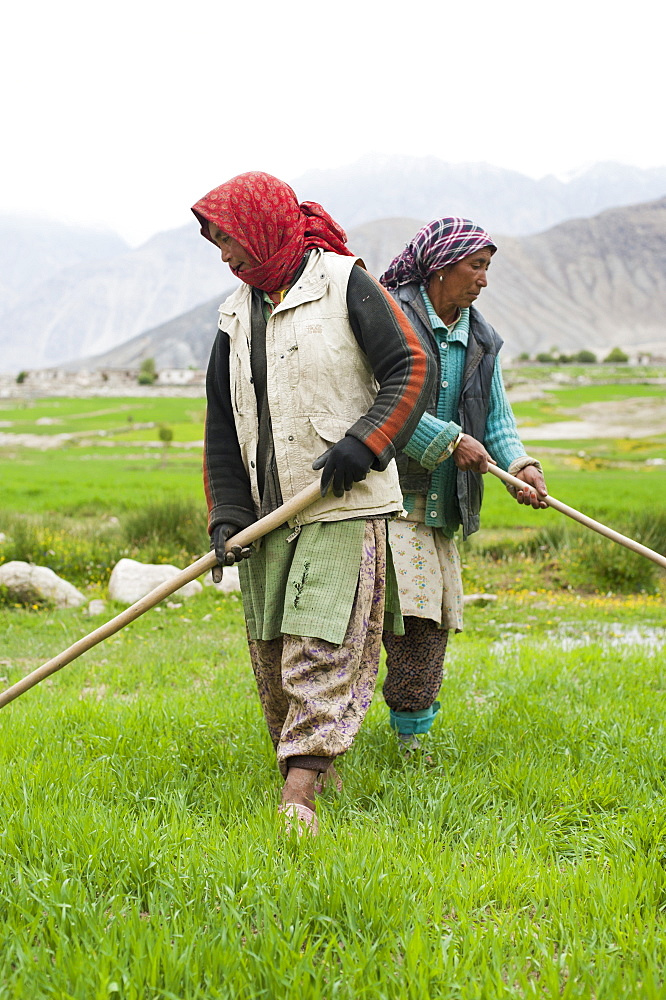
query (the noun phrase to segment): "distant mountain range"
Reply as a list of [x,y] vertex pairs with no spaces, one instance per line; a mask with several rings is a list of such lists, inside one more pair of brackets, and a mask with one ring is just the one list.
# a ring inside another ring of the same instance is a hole
[[[205,367],[217,329],[219,305],[238,283],[234,282],[221,294],[186,313],[134,337],[112,350],[93,357],[66,363],[62,366],[71,370],[82,367],[136,367],[146,357],[153,357],[158,368],[175,367]],[[413,219],[386,219],[367,224],[349,231],[349,247],[363,258],[369,271],[376,275],[380,275],[394,255],[396,245],[400,250],[423,223]]]
[[483,164],[450,164],[434,157],[380,156],[373,154],[364,157],[350,166],[327,170],[310,170],[295,181],[293,185],[300,199],[320,201],[331,214],[350,228],[375,219],[406,216],[425,220],[448,215],[458,215],[474,219],[492,234],[525,235],[542,231],[570,218],[593,216],[606,209],[657,199],[666,195],[666,167],[645,169],[614,163],[598,163],[563,179],[552,175],[536,180],[516,172]]
[[202,239],[193,218],[193,225],[159,234],[137,249],[124,251],[102,261],[94,260],[64,268],[39,285],[17,304],[0,315],[0,370],[9,371],[30,368],[57,366],[83,356],[114,348],[139,332],[179,315],[223,290],[229,279],[212,245]]
[[41,285],[65,268],[97,261],[106,261],[130,249],[115,233],[72,227],[48,220],[4,214],[0,214],[0,316],[22,301],[28,301]]
[[[600,164],[564,182],[552,176],[536,182],[519,174],[483,165],[450,165],[432,158],[369,157],[348,168],[309,172],[293,183],[300,198],[320,201],[349,230],[350,247],[364,257],[372,273],[379,273],[425,220],[446,214],[465,214],[487,227],[502,246],[481,304],[489,320],[496,322],[510,350],[537,350],[557,344],[562,350],[590,336],[597,347],[607,341],[629,347],[663,342],[664,334],[664,219],[663,202],[653,201],[666,195],[666,168],[643,170],[611,164]],[[92,357],[122,365],[151,353],[163,365],[199,364],[213,337],[216,306],[230,288],[232,278],[212,246],[200,238],[194,218],[191,225],[159,234],[134,251],[112,234],[93,233],[33,220],[0,217],[0,371],[63,365],[76,368]],[[593,216],[602,208],[650,200],[654,203],[569,222],[536,235],[528,235],[574,216]],[[212,315],[213,333],[202,334]],[[661,258],[647,259],[659,247]]]
[[[535,236],[498,238],[499,248],[491,265],[488,284],[477,305],[506,341],[504,356],[513,357],[524,351],[530,354],[556,347],[565,353],[587,348],[603,355],[616,345],[633,352],[666,353],[666,197],[655,202],[608,210],[591,219],[572,220]],[[158,367],[205,366],[216,331],[218,307],[224,294],[181,316],[137,337],[111,351],[88,361],[89,366],[135,366],[145,357],[153,357]],[[350,231],[349,245],[362,257],[371,272],[378,276],[422,224],[416,219],[388,219],[366,224]]]
[[555,346],[566,353],[586,348],[604,356],[615,345],[632,353],[643,352],[666,355],[666,197],[658,201],[608,210],[592,218],[571,220],[535,236],[502,239],[492,264],[488,288],[483,293],[478,307],[506,340],[506,354],[513,356],[525,351],[532,355]]

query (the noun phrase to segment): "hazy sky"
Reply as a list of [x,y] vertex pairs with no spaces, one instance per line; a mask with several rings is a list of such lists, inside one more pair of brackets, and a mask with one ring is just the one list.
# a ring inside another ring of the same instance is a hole
[[69,222],[106,225],[136,244],[158,231],[189,222],[189,206],[211,188],[243,170],[262,168],[292,181],[308,168],[343,165],[369,152],[434,155],[450,162],[482,161],[537,176],[568,171],[603,159],[645,166],[665,166],[663,53],[666,20],[664,0],[634,0],[621,6],[609,0],[492,0],[405,2],[358,0],[255,2],[251,0],[193,0],[171,5],[161,0],[59,0],[15,0],[0,22],[3,154],[0,161],[0,211],[41,214]]

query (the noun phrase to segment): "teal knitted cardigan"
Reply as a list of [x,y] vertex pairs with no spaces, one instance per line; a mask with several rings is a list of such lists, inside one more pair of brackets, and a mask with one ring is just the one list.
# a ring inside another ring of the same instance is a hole
[[[432,473],[431,487],[426,497],[425,523],[439,528],[451,538],[460,524],[456,503],[456,465],[451,457],[438,464],[437,460],[462,430],[456,421],[469,333],[469,308],[463,309],[457,322],[449,329],[437,315],[423,285],[421,291],[440,354],[441,375],[436,416],[425,412],[404,451]],[[490,400],[483,444],[501,468],[507,470],[512,461],[527,455],[518,434],[516,423],[503,383],[500,360],[497,356],[491,384]],[[404,507],[409,512],[414,511],[416,494],[404,494]]]

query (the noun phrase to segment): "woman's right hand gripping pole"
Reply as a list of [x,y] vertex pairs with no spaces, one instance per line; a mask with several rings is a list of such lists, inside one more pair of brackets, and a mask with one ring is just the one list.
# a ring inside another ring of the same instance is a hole
[[217,565],[212,568],[212,578],[214,583],[222,582],[223,570],[224,566],[230,566],[242,560],[250,557],[254,551],[252,546],[231,545],[227,550],[226,542],[241,530],[237,525],[226,523],[219,523],[214,528],[212,534],[212,547],[214,548],[217,561]]

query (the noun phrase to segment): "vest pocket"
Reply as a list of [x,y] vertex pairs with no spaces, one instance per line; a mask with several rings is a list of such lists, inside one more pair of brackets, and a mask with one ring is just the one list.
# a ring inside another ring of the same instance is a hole
[[312,428],[316,434],[321,440],[325,446],[324,450],[342,438],[351,424],[339,418],[330,415],[310,415],[308,418]]

